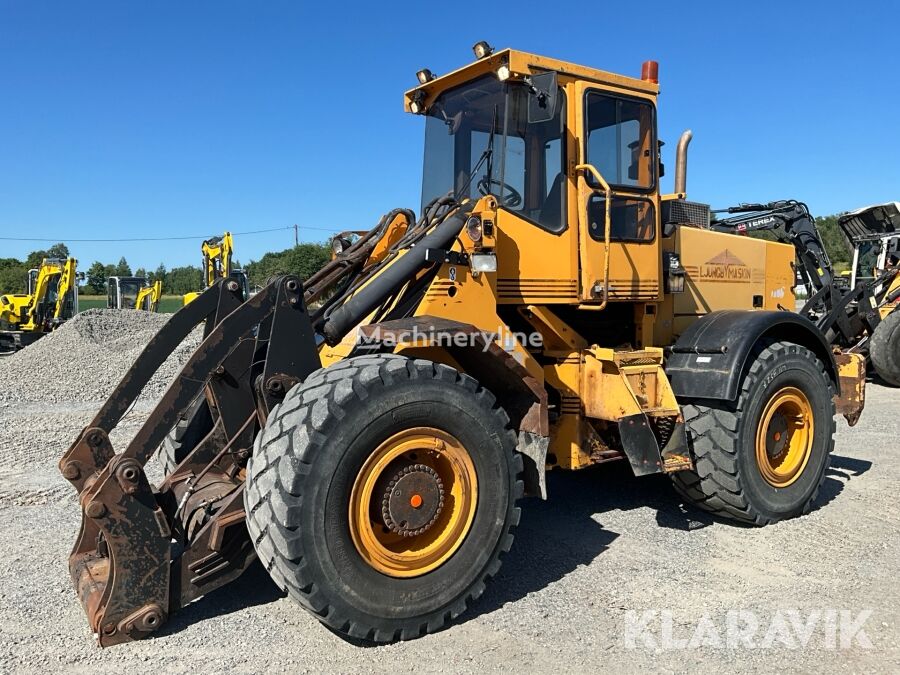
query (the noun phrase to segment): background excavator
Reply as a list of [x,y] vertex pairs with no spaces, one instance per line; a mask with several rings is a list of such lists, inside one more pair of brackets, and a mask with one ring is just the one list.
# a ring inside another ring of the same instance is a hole
[[110,276],[107,281],[108,292],[107,297],[107,309],[133,309],[152,312],[157,312],[162,292],[162,281],[160,280],[150,283],[146,277],[134,277]]
[[77,273],[77,261],[73,258],[45,258],[40,267],[29,270],[27,281],[27,294],[9,294],[0,296],[0,353],[12,352],[27,346],[75,315],[78,311],[78,280],[83,277]]
[[[714,212],[732,214],[727,218],[711,220],[710,228],[717,231],[743,234],[770,232],[779,240],[794,246],[796,253],[796,269],[798,280],[807,290],[808,298],[799,312],[814,322],[837,348],[866,355],[878,376],[890,384],[900,387],[900,332],[897,327],[900,316],[889,318],[900,297],[900,269],[890,256],[897,237],[894,225],[900,223],[894,204],[872,207],[841,216],[839,224],[854,248],[854,273],[851,285],[841,284],[828,257],[822,238],[806,205],[795,200],[783,200],[764,204],[743,204]],[[861,250],[867,251],[871,248],[878,248],[869,264],[861,261]],[[864,268],[867,274],[857,276],[856,271]]]
[[[232,235],[227,231],[221,236],[216,236],[204,241],[201,246],[203,260],[202,265],[204,281],[204,288],[208,288],[218,279],[233,279],[240,287],[246,300],[249,295],[249,283],[247,275],[244,270],[232,268],[233,248],[233,242]],[[186,305],[194,300],[199,296],[201,292],[193,292],[183,295],[183,304]]]

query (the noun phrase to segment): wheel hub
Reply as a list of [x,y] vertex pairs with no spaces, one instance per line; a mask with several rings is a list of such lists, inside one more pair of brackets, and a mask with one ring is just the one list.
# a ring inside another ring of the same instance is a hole
[[400,430],[382,442],[363,463],[352,487],[349,506],[349,529],[356,551],[375,571],[398,578],[420,576],[440,566],[452,556],[462,544],[474,519],[478,497],[478,482],[472,458],[459,440],[450,433],[431,427],[414,427]]
[[423,464],[415,464],[404,468],[393,477],[386,488],[382,501],[382,517],[386,526],[393,532],[405,537],[415,536],[424,533],[436,522],[444,506],[444,487],[438,473],[432,468]]
[[784,414],[775,414],[772,419],[767,430],[766,449],[768,456],[773,459],[781,456],[785,451],[788,441],[788,424]]
[[811,405],[808,398],[804,392],[794,387],[784,387],[773,394],[762,411],[756,438],[756,459],[762,478],[775,488],[784,488],[793,484],[802,474],[812,453],[814,434],[814,420]]

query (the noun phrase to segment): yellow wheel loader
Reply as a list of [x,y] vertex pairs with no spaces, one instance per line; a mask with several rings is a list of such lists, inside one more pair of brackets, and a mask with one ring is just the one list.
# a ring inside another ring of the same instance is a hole
[[76,259],[45,258],[40,267],[29,270],[27,281],[27,294],[9,294],[0,296],[0,353],[9,353],[27,346],[75,315],[78,311],[78,281],[81,277],[77,272],[77,263]]
[[108,296],[107,309],[133,309],[151,312],[157,312],[162,292],[162,281],[160,280],[150,283],[146,277],[131,277],[113,276],[108,278]]
[[[546,473],[622,461],[638,476],[665,473],[696,506],[741,523],[761,526],[809,511],[828,467],[837,413],[855,422],[863,406],[864,362],[859,354],[836,352],[814,322],[778,305],[794,305],[794,247],[709,230],[710,207],[686,200],[687,133],[678,144],[674,194],[660,194],[657,64],[647,61],[639,79],[478,42],[475,61],[439,78],[423,68],[404,105],[426,125],[421,213],[395,208],[304,283],[294,276],[277,277],[246,301],[235,279],[218,279],[166,323],[59,463],[79,496],[83,524],[69,562],[73,583],[101,646],[151,636],[181,607],[238,577],[256,558],[295,602],[338,633],[379,643],[412,638],[443,628],[479,598],[512,547],[523,495],[565,500],[566,494],[547,494]],[[160,364],[200,321],[206,336],[126,449],[113,449],[109,435]],[[151,486],[143,467],[160,450],[169,469],[162,483]]]
[[[246,271],[232,268],[233,246],[233,239],[230,232],[225,232],[221,237],[217,236],[204,241],[201,247],[203,262],[204,288],[209,288],[217,279],[226,278],[235,280],[241,287],[244,300],[249,296],[249,283]],[[183,304],[186,305],[196,299],[201,294],[198,292],[193,292],[183,295]]]

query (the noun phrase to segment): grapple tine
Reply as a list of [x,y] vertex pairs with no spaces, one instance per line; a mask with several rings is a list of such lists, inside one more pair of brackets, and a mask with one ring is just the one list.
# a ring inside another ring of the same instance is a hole
[[167,519],[141,467],[134,459],[118,455],[111,460],[95,482],[81,494],[83,517],[82,533],[70,559],[70,572],[91,626],[103,647],[142,637],[158,628],[164,623],[169,605],[170,555],[172,536]]

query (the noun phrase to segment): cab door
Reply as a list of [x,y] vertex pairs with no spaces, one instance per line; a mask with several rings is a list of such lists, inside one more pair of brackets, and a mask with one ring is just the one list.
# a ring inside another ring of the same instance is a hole
[[[580,164],[575,167],[579,202],[579,250],[581,273],[581,301],[587,303],[609,301],[655,301],[660,299],[661,260],[659,234],[659,217],[658,160],[655,101],[651,98],[640,97],[621,90],[604,88],[582,82],[577,85],[579,105],[576,120],[580,133]],[[609,236],[607,268],[607,228]]]

